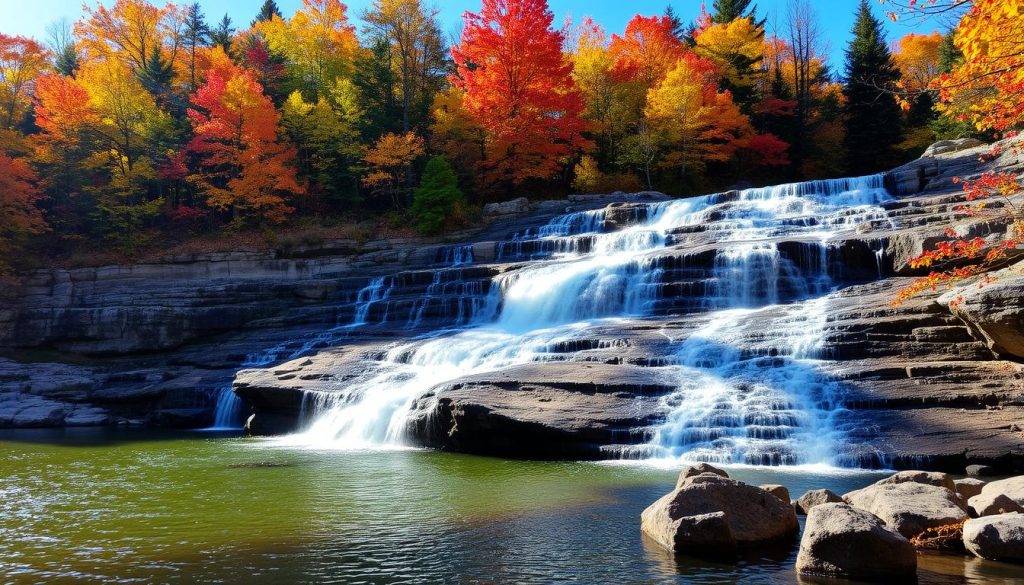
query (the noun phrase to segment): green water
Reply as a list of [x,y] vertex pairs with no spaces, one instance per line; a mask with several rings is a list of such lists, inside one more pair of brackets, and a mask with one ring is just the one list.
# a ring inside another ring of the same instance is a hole
[[[339,452],[280,448],[267,441],[196,433],[164,435],[135,431],[11,431],[0,434],[0,582],[349,583],[792,583],[795,547],[727,566],[673,558],[640,537],[639,511],[672,487],[677,471],[632,465],[523,462],[421,451]],[[922,583],[1024,582],[1019,568],[952,557],[922,559]],[[784,483],[794,492],[822,486],[842,491],[870,483],[878,476],[861,473],[830,474],[738,468],[732,476],[754,483]]]

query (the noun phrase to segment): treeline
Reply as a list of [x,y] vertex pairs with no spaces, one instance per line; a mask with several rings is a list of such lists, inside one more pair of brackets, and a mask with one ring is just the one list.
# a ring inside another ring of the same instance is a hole
[[824,39],[808,0],[794,0],[771,35],[749,0],[718,0],[693,23],[684,22],[670,9],[660,16],[635,16],[621,33],[611,34],[591,19],[556,29],[546,0],[483,0],[480,12],[466,15],[460,40],[446,40],[436,11],[419,0],[378,0],[360,17],[364,24],[358,31],[340,0],[306,0],[295,14],[283,15],[273,0],[266,0],[248,27],[225,17],[211,25],[199,4],[158,6],[144,0],[116,0],[111,7],[86,5],[78,22],[51,26],[47,43],[0,33],[0,213],[0,252],[10,265],[17,246],[30,242],[50,255],[96,243],[131,249],[159,241],[161,234],[195,234],[283,222],[294,217],[363,217],[388,211],[395,223],[433,234],[473,220],[474,206],[515,193],[536,195],[657,189],[681,195],[747,181],[770,182],[873,172],[915,155],[936,138],[971,131],[963,122],[934,113],[929,92],[921,91],[901,111],[898,96],[908,88],[925,88],[959,59],[951,37],[908,35],[893,54],[866,0],[862,1],[842,75],[827,69]]

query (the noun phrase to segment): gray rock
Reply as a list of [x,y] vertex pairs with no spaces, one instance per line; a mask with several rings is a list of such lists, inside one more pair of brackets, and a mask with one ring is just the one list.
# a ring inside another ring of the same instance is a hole
[[790,494],[788,490],[784,485],[778,484],[765,484],[760,486],[760,488],[774,495],[784,502],[790,502],[791,500]]
[[986,483],[985,481],[974,478],[964,478],[966,479],[954,480],[956,493],[961,497],[962,501],[966,503],[970,498],[980,494]]
[[879,481],[875,485],[895,484],[910,482],[936,486],[945,488],[951,491],[955,491],[955,485],[952,477],[945,473],[938,472],[916,471],[902,471]]
[[998,474],[998,472],[994,467],[987,465],[976,464],[974,465],[968,465],[965,470],[967,475],[973,477],[983,477],[994,476]]
[[938,141],[927,148],[922,155],[922,157],[931,157],[939,155],[954,153],[973,148],[984,146],[985,142],[972,138],[961,138],[959,139]]
[[968,510],[972,516],[977,517],[996,515],[1007,513],[1024,512],[1024,508],[1005,494],[992,492],[986,493],[982,493],[972,497],[968,501]]
[[[956,289],[942,296],[940,301],[947,305],[952,313],[962,319],[983,335],[992,351],[1004,356],[1019,358],[1024,357],[1024,276],[1020,276],[1024,268],[1024,263],[1020,263],[1001,272],[999,280],[979,288],[976,284]],[[959,299],[959,303],[953,303],[952,299]]]
[[703,462],[685,467],[680,473],[677,480],[677,488],[681,487],[686,479],[703,474],[712,474],[727,478],[730,476],[725,471],[706,463]]
[[529,200],[523,196],[512,200],[501,202],[488,204],[483,207],[483,214],[491,216],[500,215],[508,215],[526,213],[529,209]]
[[908,540],[898,533],[890,529],[876,516],[843,503],[823,503],[813,508],[808,516],[796,563],[796,569],[799,574],[822,575],[863,580],[885,580],[912,579],[916,574],[917,561],[914,549]]
[[963,535],[964,546],[967,550],[979,557],[987,559],[1019,563],[1024,563],[1024,514],[1016,513],[1010,513],[969,520],[964,524]]
[[[793,538],[798,531],[798,522],[792,506],[760,488],[710,473],[687,477],[680,487],[660,499],[646,509],[641,516],[641,528],[643,532],[667,548],[679,553],[687,553],[686,543],[698,542],[701,548],[718,546],[729,547],[733,541],[736,546],[747,547]],[[701,525],[708,530],[698,537],[696,532]],[[721,519],[728,530],[723,529]]]
[[830,490],[824,489],[811,490],[805,493],[796,501],[795,506],[797,513],[804,515],[808,514],[810,510],[819,505],[827,503],[834,503],[843,502],[843,498]]
[[1017,476],[1001,480],[992,481],[986,484],[982,490],[982,495],[990,495],[1003,494],[1015,501],[1019,505],[1024,506],[1024,476]]
[[907,538],[911,538],[930,528],[960,521],[969,518],[957,495],[947,488],[912,482],[877,484],[843,495],[844,500],[855,507],[878,516],[890,528],[898,532]]

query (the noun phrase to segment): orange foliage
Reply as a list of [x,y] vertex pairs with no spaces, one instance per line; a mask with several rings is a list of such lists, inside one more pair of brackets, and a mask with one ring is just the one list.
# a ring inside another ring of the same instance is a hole
[[562,53],[563,34],[551,29],[553,17],[545,0],[484,0],[480,13],[467,13],[461,44],[451,50],[458,70],[452,82],[464,92],[467,111],[487,133],[487,160],[482,164],[490,182],[517,184],[531,178],[549,178],[558,172],[570,154],[587,143],[581,135],[586,126],[582,117],[583,101],[572,79],[572,66]]
[[29,110],[35,81],[48,67],[48,52],[36,41],[20,36],[10,36],[0,33],[0,128],[11,128],[22,120]]
[[620,79],[639,82],[649,87],[660,81],[685,53],[685,45],[674,35],[672,22],[668,17],[660,16],[644,17],[636,14],[629,22],[623,35],[613,35],[609,50],[614,62],[614,71]]
[[893,55],[896,64],[900,70],[903,86],[910,91],[924,91],[939,74],[939,48],[943,41],[943,36],[937,31],[927,35],[910,33],[901,38]]
[[46,230],[47,226],[39,209],[36,204],[43,197],[36,186],[37,177],[24,160],[10,157],[0,151],[0,217],[4,218],[0,225],[0,275],[8,269],[5,260],[8,256],[10,243],[15,239],[30,234],[40,233]]
[[144,0],[116,0],[113,6],[107,9],[102,3],[93,8],[84,5],[83,19],[75,25],[75,31],[88,58],[113,59],[124,59],[136,70],[142,69],[157,46],[162,45],[163,30],[161,22],[167,9],[161,9]]
[[209,205],[217,209],[233,209],[236,215],[241,211],[252,211],[274,222],[281,222],[293,209],[286,204],[286,196],[302,194],[292,162],[295,156],[294,149],[277,141],[279,115],[252,72],[218,60],[218,66],[207,74],[206,83],[191,98],[196,107],[188,111],[195,135],[186,150],[198,158],[199,172],[191,174],[190,179],[206,193]]
[[400,186],[404,176],[412,164],[425,153],[424,140],[410,131],[404,135],[389,133],[382,136],[362,159],[373,170],[363,178],[363,184],[376,191],[390,195],[396,208],[400,205],[399,196],[401,192]]

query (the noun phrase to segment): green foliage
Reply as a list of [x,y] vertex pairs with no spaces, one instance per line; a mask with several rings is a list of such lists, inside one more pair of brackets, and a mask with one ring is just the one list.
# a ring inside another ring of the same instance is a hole
[[901,112],[893,94],[900,76],[884,37],[881,22],[873,16],[868,0],[861,0],[853,32],[854,36],[846,52],[846,80],[844,90],[847,101],[845,109],[847,163],[850,174],[867,174],[891,165],[895,152],[894,147],[901,141]]
[[764,20],[758,21],[756,17],[756,5],[750,7],[752,0],[714,0],[712,6],[711,17],[712,23],[727,23],[740,18],[748,17],[759,26],[764,26]]
[[226,14],[210,34],[210,42],[215,46],[220,46],[226,52],[230,51],[232,40],[236,30],[232,23],[232,19]]
[[265,0],[252,23],[254,25],[259,22],[270,21],[275,16],[283,19],[283,15],[278,6],[275,0]]
[[426,234],[435,234],[442,230],[453,210],[459,203],[464,201],[463,193],[458,186],[458,180],[452,167],[444,158],[439,156],[431,159],[428,163],[424,171],[420,186],[415,190],[412,208],[412,213],[419,231]]

